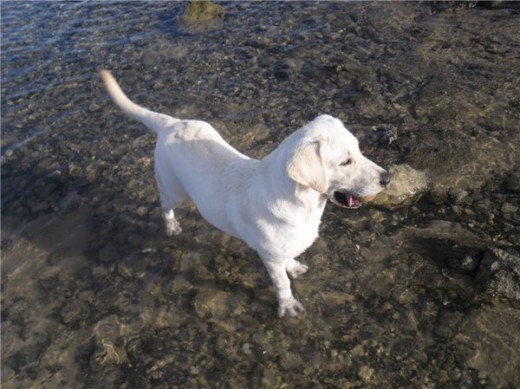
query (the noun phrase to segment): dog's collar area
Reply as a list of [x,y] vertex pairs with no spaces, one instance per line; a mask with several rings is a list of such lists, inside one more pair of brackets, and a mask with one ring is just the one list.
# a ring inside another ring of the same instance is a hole
[[361,207],[362,204],[360,200],[358,199],[353,195],[347,192],[338,191],[334,191],[333,194],[332,198],[333,202],[342,207],[347,208],[353,209]]

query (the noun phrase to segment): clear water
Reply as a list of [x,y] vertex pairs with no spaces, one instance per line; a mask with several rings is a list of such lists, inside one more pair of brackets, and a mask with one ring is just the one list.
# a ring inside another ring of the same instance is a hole
[[[471,272],[453,267],[449,259],[461,253],[455,246],[474,248],[495,247],[519,249],[518,145],[519,15],[515,6],[435,9],[431,4],[275,2],[221,3],[226,13],[222,22],[188,26],[178,22],[186,4],[173,2],[2,2],[2,386],[15,388],[96,387],[511,387],[520,386],[519,304],[483,293]],[[250,155],[262,158],[292,131],[319,113],[338,115],[358,136],[367,155],[382,165],[405,162],[428,173],[436,196],[428,195],[418,204],[391,212],[368,207],[351,212],[327,205],[319,240],[299,259],[312,269],[292,287],[307,309],[303,318],[278,320],[274,291],[254,251],[208,226],[188,203],[179,212],[184,234],[169,240],[163,232],[152,166],[154,140],[140,124],[125,118],[109,100],[96,74],[99,68],[111,68],[128,95],[141,104],[181,117],[203,119],[212,123],[233,146]]]

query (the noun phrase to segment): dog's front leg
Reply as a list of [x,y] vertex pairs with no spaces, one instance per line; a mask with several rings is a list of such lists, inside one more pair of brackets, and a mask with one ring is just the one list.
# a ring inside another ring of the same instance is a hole
[[290,281],[286,270],[287,264],[287,260],[264,260],[264,263],[277,291],[278,302],[279,304],[278,312],[280,317],[282,317],[286,314],[290,316],[295,316],[304,311],[303,307],[299,301],[295,299],[291,292]]

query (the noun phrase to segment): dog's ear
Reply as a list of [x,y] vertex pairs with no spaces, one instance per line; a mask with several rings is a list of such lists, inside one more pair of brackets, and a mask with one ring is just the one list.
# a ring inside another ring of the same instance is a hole
[[291,156],[287,165],[287,176],[299,184],[309,187],[321,193],[325,193],[327,190],[327,186],[328,180],[322,156],[323,140],[319,139],[312,139],[302,143],[300,146],[298,146]]

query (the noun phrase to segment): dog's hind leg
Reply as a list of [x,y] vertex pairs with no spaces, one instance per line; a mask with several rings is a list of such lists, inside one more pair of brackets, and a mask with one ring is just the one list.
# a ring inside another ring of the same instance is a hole
[[168,236],[177,235],[183,231],[175,217],[174,209],[182,203],[186,196],[180,184],[176,178],[172,176],[164,178],[160,174],[156,174],[156,178],[160,193],[161,203],[161,208],[163,213],[163,217],[165,222],[166,232]]
[[169,193],[165,194],[165,192],[161,190],[161,206],[165,223],[166,230],[167,236],[178,235],[183,231],[179,223],[175,218],[174,209],[183,201],[186,196],[180,191],[173,191],[170,189]]

